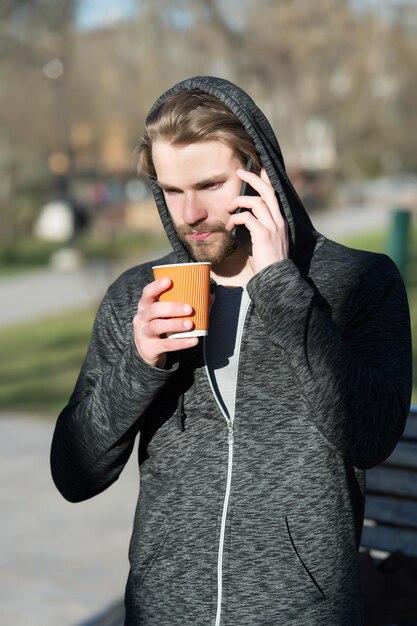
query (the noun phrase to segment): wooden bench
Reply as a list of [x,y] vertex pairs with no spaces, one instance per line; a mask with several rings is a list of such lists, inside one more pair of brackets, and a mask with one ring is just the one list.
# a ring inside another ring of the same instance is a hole
[[380,558],[396,551],[400,551],[410,556],[417,557],[417,406],[411,407],[404,434],[389,458],[382,464],[366,472],[366,493],[365,520],[361,542],[361,547],[369,550],[376,558]]
[[380,465],[366,472],[366,488],[365,517],[361,541],[360,563],[364,621],[364,626],[417,626],[417,406],[412,406],[410,411],[405,430],[401,439],[388,459]]

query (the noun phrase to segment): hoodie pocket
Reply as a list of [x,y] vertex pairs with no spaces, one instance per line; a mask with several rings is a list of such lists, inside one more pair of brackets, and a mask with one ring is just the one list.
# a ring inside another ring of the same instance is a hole
[[302,593],[305,589],[315,602],[325,600],[325,594],[320,586],[297,545],[294,536],[294,532],[292,532],[289,519],[286,515],[283,520],[284,524],[284,540],[283,545],[285,558],[288,564],[288,573],[295,582],[298,583],[298,592]]

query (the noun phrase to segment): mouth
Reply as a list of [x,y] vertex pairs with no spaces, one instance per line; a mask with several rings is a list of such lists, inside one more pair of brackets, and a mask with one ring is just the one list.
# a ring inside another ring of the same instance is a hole
[[193,232],[189,235],[192,241],[204,241],[209,237],[212,235],[212,231],[208,231],[204,232]]

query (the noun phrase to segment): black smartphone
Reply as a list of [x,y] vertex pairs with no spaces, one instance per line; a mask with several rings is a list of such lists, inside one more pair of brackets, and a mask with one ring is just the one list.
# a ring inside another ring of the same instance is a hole
[[[231,231],[231,236],[238,246],[244,249],[251,257],[252,253],[252,244],[250,232],[244,225],[236,225]],[[241,196],[257,196],[259,195],[247,182],[243,181],[241,187],[239,194]],[[253,163],[252,159],[248,159],[245,169],[247,171],[253,171]],[[234,212],[237,214],[245,211],[249,211],[250,209],[244,207],[240,207]]]

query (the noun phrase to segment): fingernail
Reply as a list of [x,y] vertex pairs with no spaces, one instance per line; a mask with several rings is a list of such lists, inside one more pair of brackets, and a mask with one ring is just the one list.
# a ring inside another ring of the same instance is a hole
[[188,320],[183,320],[182,325],[183,323],[183,327],[187,329],[191,328],[193,324],[192,321],[187,319]]
[[192,313],[192,307],[189,305],[183,305],[183,311],[188,314]]

